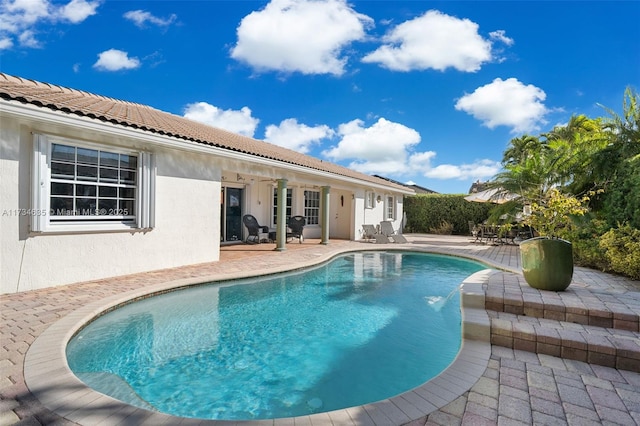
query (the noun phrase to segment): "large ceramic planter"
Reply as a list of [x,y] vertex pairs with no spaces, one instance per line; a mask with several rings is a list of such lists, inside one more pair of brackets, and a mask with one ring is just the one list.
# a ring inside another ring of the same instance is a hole
[[572,246],[570,242],[560,239],[550,239],[546,237],[538,237],[526,240],[520,243],[520,248],[522,268],[525,279],[530,286],[537,289],[555,291],[563,291],[568,287],[571,281],[573,273],[573,265]]

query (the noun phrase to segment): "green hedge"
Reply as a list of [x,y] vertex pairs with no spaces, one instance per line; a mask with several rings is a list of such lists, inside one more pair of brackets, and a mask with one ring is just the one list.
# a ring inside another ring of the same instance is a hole
[[476,223],[483,223],[488,217],[492,205],[488,203],[480,203],[465,201],[465,194],[456,195],[446,194],[422,194],[404,198],[404,208],[407,218],[405,233],[433,233],[443,229],[450,230],[453,234],[462,235],[469,235],[469,221]]

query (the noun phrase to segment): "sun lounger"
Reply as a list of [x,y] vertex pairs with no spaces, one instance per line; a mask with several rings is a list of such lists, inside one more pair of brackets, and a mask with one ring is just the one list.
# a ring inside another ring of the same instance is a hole
[[393,229],[393,224],[389,221],[381,221],[380,224],[380,233],[391,239],[394,243],[408,243],[407,239],[402,235]]
[[363,239],[370,241],[374,239],[376,243],[387,243],[391,242],[388,237],[378,232],[374,225],[370,224],[363,224]]

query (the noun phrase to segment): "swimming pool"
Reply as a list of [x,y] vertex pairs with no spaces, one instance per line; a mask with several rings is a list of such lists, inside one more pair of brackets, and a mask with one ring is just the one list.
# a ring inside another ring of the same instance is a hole
[[252,419],[296,416],[373,402],[398,394],[421,384],[435,376],[451,362],[460,348],[460,311],[457,287],[465,277],[485,267],[480,263],[444,256],[402,252],[364,252],[341,256],[324,265],[298,273],[273,276],[257,280],[200,286],[154,297],[130,304],[100,317],[79,332],[67,347],[68,362],[75,374],[92,387],[131,404],[180,416],[214,419]]

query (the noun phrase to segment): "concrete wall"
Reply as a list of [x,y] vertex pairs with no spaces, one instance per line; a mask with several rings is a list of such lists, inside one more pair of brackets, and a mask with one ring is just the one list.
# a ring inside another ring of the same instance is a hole
[[[120,136],[111,138],[99,133],[86,134],[84,130],[58,125],[45,125],[3,115],[0,128],[0,293],[7,293],[29,290],[120,275],[219,260],[220,171],[213,156],[165,148]],[[155,228],[147,231],[95,232],[48,234],[35,234],[30,232],[28,211],[31,207],[31,159],[33,147],[33,134],[47,131],[69,138],[78,138],[107,145],[112,142],[120,146],[133,147],[151,152],[155,157],[157,169],[155,199]]]
[[[365,191],[372,191],[384,198],[385,188],[370,188],[323,173],[307,172],[296,166],[274,167],[273,162],[244,157],[240,154],[221,152],[209,147],[99,121],[31,106],[12,106],[0,110],[0,293],[15,292],[218,260],[220,253],[220,196],[222,184],[245,188],[245,212],[255,215],[261,224],[271,226],[274,186],[277,179],[287,179],[289,188],[293,190],[293,215],[304,215],[304,190],[309,189],[320,191],[322,186],[330,187],[329,238],[347,238],[357,240],[362,239],[362,224],[378,224],[384,217],[384,202],[376,202],[373,208],[365,208]],[[155,226],[150,230],[35,233],[30,230],[31,219],[28,213],[32,206],[32,163],[34,134],[45,134],[118,148],[153,153],[156,166],[155,191]],[[304,231],[305,238],[321,238],[321,225],[307,225]],[[394,228],[399,229],[402,217],[402,194],[396,193],[397,213]]]
[[[385,192],[379,190],[374,192],[376,199],[379,194],[383,200],[380,202],[375,201],[373,208],[365,208],[365,199],[366,195],[364,189],[360,189],[355,192],[354,209],[354,228],[356,232],[355,237],[357,240],[362,238],[362,225],[365,224],[379,225],[380,222],[384,220],[385,206]],[[403,198],[401,194],[395,194],[396,204],[396,217],[392,222],[394,230],[398,231],[400,229],[403,216]]]

